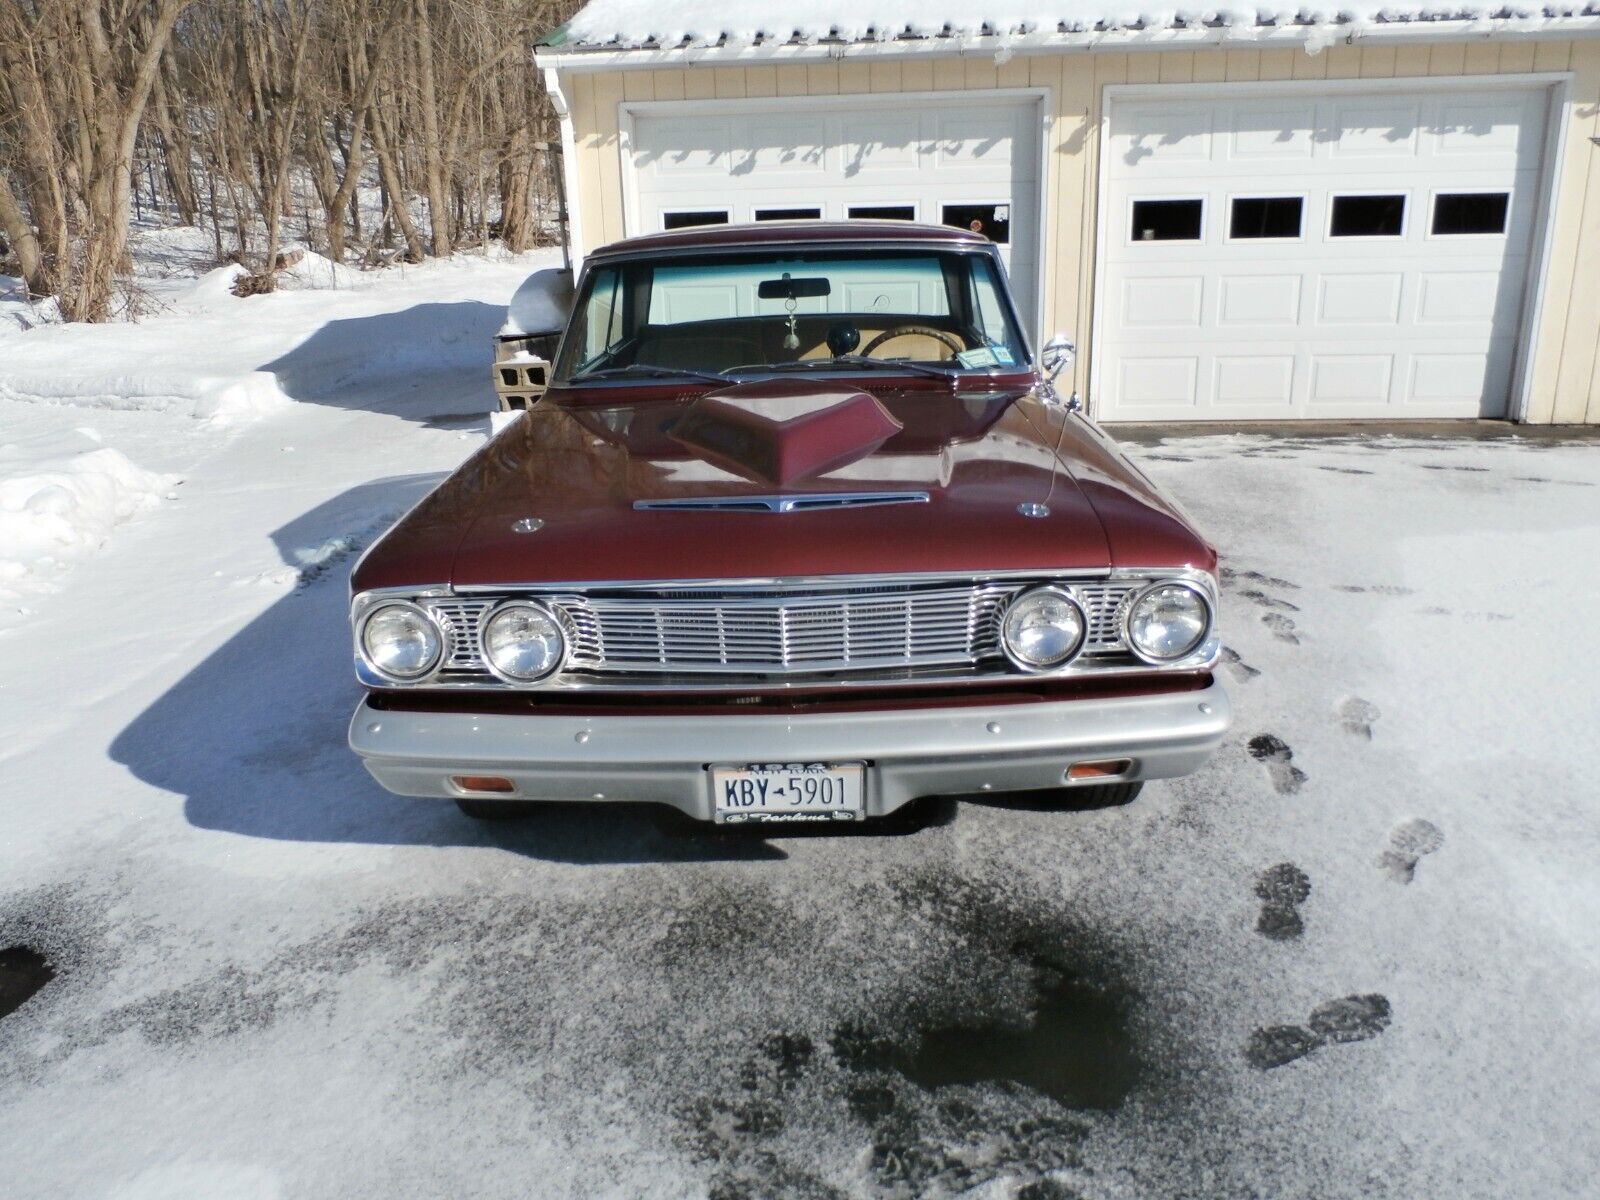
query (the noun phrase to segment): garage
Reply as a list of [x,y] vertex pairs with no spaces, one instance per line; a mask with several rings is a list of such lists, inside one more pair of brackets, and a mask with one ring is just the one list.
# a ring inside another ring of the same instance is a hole
[[870,218],[908,220],[978,229],[1000,244],[1027,326],[1035,325],[1038,264],[1038,160],[1042,121],[1038,94],[971,103],[932,96],[915,102],[878,103],[869,98],[797,98],[779,103],[721,102],[655,102],[624,106],[627,230],[630,235],[695,225],[774,220]]
[[1382,88],[1365,86],[1112,89],[1104,154],[1093,394],[1099,416],[1108,420],[1246,420],[1300,418],[1468,418],[1505,416],[1515,387],[1531,272],[1542,222],[1548,89],[1526,87]]

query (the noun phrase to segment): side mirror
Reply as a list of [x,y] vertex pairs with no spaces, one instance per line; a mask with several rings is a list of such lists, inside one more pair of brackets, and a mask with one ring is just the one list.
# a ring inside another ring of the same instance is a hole
[[1065,366],[1072,361],[1076,353],[1075,343],[1064,333],[1058,332],[1044,346],[1041,353],[1041,360],[1049,379],[1053,382]]

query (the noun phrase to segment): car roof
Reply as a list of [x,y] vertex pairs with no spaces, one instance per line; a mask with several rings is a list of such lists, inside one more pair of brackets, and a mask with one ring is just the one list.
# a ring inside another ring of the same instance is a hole
[[759,246],[771,243],[826,243],[943,242],[962,247],[990,245],[987,237],[965,229],[895,220],[868,220],[828,221],[809,219],[720,225],[705,225],[637,236],[608,244],[593,251],[594,255],[702,248],[725,248],[741,246]]

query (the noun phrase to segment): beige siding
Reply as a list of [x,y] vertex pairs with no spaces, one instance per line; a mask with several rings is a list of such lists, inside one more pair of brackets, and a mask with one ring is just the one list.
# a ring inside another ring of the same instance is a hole
[[[1294,50],[1216,50],[1016,57],[1001,65],[986,57],[868,61],[848,59],[776,66],[695,68],[570,75],[566,78],[577,150],[575,172],[586,250],[624,236],[620,106],[630,101],[1034,88],[1049,88],[1051,124],[1045,141],[1046,205],[1039,217],[1046,269],[1041,290],[1044,329],[1068,331],[1086,351],[1091,344],[1098,155],[1104,87],[1111,84],[1370,78],[1571,71],[1575,81],[1559,119],[1566,127],[1545,284],[1534,346],[1528,419],[1536,423],[1600,422],[1600,151],[1591,139],[1600,136],[1600,41],[1334,47],[1314,56]],[[1085,351],[1075,367],[1074,387],[1086,389],[1090,364]]]

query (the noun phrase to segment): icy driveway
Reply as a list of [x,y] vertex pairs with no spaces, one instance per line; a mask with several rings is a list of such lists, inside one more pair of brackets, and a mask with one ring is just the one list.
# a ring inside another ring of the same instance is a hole
[[[42,950],[57,974],[0,1025],[0,1154],[10,1195],[180,1197],[633,1196],[1561,1196],[1587,1193],[1600,1146],[1592,1109],[1600,1078],[1589,1043],[1600,1024],[1600,815],[1592,752],[1599,718],[1588,629],[1571,611],[1600,581],[1600,445],[1200,438],[1135,449],[1224,548],[1236,731],[1215,763],[1187,782],[1152,786],[1131,810],[1085,813],[962,803],[910,834],[759,841],[674,835],[629,808],[566,811],[508,828],[479,828],[445,805],[389,799],[343,750],[343,721],[354,700],[343,617],[345,556],[477,441],[468,417],[487,393],[464,375],[453,399],[381,390],[272,415],[188,473],[181,500],[143,519],[2,640],[5,815],[0,944]],[[962,1028],[1010,1026],[975,1044]]]

